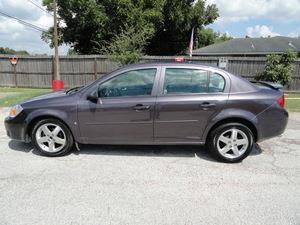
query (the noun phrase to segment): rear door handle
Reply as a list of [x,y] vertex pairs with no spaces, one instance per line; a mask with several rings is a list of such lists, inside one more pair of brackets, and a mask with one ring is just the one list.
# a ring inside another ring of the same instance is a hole
[[149,110],[150,109],[150,105],[137,104],[137,105],[133,107],[133,109],[138,111],[141,110]]
[[207,102],[202,102],[204,103],[200,104],[200,107],[204,109],[213,108],[217,105],[216,104]]

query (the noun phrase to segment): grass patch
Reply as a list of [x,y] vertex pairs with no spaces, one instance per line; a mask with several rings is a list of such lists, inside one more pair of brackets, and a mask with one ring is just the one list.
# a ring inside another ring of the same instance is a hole
[[43,94],[48,93],[52,91],[51,89],[39,89],[19,88],[13,88],[1,87],[0,90],[0,106],[3,107],[11,106],[29,99],[33,97],[38,96]]
[[285,97],[288,98],[300,98],[300,94],[285,94]]
[[289,112],[290,111],[300,112],[300,99],[286,99],[286,108]]
[[300,93],[290,93],[292,94],[285,93],[286,103],[286,108],[288,111],[295,112],[300,112]]

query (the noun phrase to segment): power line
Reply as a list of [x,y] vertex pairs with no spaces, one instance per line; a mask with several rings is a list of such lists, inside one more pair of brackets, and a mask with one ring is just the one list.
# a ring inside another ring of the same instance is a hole
[[33,24],[27,22],[17,18],[17,17],[12,16],[5,13],[1,11],[0,10],[0,15],[4,16],[8,18],[13,19],[24,25],[32,28],[36,30],[41,31],[41,32],[46,31],[46,30]]
[[50,13],[37,3],[31,0],[26,0],[38,8],[52,16],[54,16]]
[[0,15],[2,15],[3,16],[17,21],[21,24],[32,28],[41,32],[45,32],[48,31],[44,29],[33,24],[27,22],[18,18],[7,14],[1,11],[0,10]]

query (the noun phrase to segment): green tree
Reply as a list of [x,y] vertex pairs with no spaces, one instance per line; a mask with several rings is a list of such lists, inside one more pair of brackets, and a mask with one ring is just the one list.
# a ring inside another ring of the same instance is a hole
[[231,40],[234,38],[230,36],[225,33],[226,34],[217,33],[218,35],[214,42],[214,44],[216,44],[221,43],[226,41]]
[[77,55],[78,55],[76,51],[75,52],[73,48],[69,48],[67,54],[68,56]]
[[165,0],[163,8],[163,23],[161,23],[159,27],[156,27],[156,32],[146,49],[148,54],[155,55],[169,55],[184,54],[187,49],[189,45],[191,33],[192,29],[195,28],[195,37],[197,34],[197,30],[202,28],[204,26],[214,22],[214,21],[219,15],[218,10],[215,5],[210,5],[206,6],[204,0],[200,0],[196,1],[192,0]]
[[[58,8],[58,13],[61,21],[67,25],[60,28],[62,42],[69,44],[73,47],[75,51],[81,54],[94,54],[103,53],[103,49],[108,45],[113,38],[124,30],[126,25],[133,27],[137,30],[146,28],[154,33],[154,29],[157,25],[157,24],[162,22],[162,10],[163,0],[141,0],[139,1],[133,0],[69,0],[57,0]],[[43,2],[48,8],[48,10],[52,10],[51,4],[53,0],[44,0]],[[49,30],[50,36],[51,38],[51,30]]]
[[[60,26],[61,37],[61,41],[71,45],[78,54],[102,54],[104,49],[109,45],[111,41],[125,29],[126,25],[129,27],[134,27],[137,31],[146,29],[150,38],[145,49],[147,54],[167,55],[180,54],[187,49],[192,28],[202,27],[211,23],[218,17],[218,11],[215,5],[206,5],[204,0],[108,0],[57,0],[58,8],[58,12],[61,22],[67,26]],[[51,11],[52,9],[52,0],[43,0],[44,5]],[[49,30],[47,35],[43,35],[44,39],[51,39],[51,30]]]
[[195,48],[199,48],[214,44],[223,43],[221,42],[227,41],[232,39],[232,37],[231,37],[226,34],[222,34],[218,32],[214,32],[214,30],[210,28],[199,28],[197,31],[196,43]]
[[[47,32],[43,32],[41,36],[41,39],[47,43],[48,45],[49,43],[50,48],[54,48],[53,37],[54,28],[52,27],[50,27]],[[59,45],[63,44],[62,33],[61,34],[61,29],[58,25],[58,35],[59,33],[58,39],[58,43]]]
[[143,29],[138,31],[133,27],[126,27],[126,30],[122,30],[120,34],[120,35],[115,36],[110,44],[104,49],[104,53],[108,55],[113,60],[117,62],[121,65],[125,65],[134,63],[138,62],[141,57],[143,54],[144,48],[146,44],[148,39],[150,38],[149,33],[152,33],[152,31]]
[[29,53],[25,50],[15,50],[13,49],[0,47],[0,54],[4,54],[17,55],[29,55]]
[[267,56],[267,60],[264,72],[261,73],[256,76],[255,79],[258,80],[274,82],[278,82],[282,84],[283,85],[287,85],[290,83],[293,72],[294,66],[293,64],[297,57],[297,54],[290,49],[283,54],[281,55],[272,54]]

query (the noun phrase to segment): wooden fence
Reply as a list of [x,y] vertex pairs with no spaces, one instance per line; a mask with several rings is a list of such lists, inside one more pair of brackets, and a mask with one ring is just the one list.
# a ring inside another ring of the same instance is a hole
[[[0,55],[0,86],[23,87],[31,87],[50,88],[51,86],[53,74],[53,58],[50,56],[19,56],[15,72],[9,60],[7,55]],[[107,58],[107,57],[99,55],[89,55],[87,56],[81,55],[79,56],[64,56],[60,57],[60,63],[61,77],[67,87],[79,86],[84,85],[92,81],[117,68],[118,68],[118,65]],[[264,70],[265,62],[265,57],[228,57],[226,70],[232,73],[240,75],[248,79],[253,79],[254,75]],[[185,57],[185,61],[190,61],[198,63],[217,67],[219,64],[219,57]],[[292,90],[300,90],[300,59],[295,62],[294,74],[289,89]],[[175,57],[163,56],[147,56],[142,58],[141,62],[160,61],[174,61]]]

